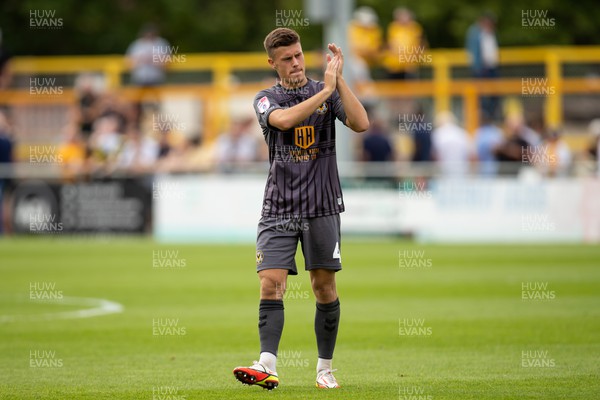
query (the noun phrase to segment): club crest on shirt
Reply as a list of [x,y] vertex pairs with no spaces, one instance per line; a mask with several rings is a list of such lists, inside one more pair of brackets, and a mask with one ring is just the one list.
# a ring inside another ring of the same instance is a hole
[[258,112],[262,114],[263,113],[269,108],[270,104],[270,103],[267,97],[265,96],[264,96],[258,101],[257,106]]
[[323,115],[327,113],[328,109],[327,101],[326,103],[325,101],[322,105],[317,108],[316,113],[319,115]]
[[307,149],[308,148],[315,143],[315,137],[314,126],[301,126],[295,128],[294,135],[294,139],[295,145],[303,149]]

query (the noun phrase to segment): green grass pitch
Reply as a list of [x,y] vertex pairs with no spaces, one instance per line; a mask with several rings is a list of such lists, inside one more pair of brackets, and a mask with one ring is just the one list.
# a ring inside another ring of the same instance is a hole
[[[148,239],[91,240],[58,238],[0,239],[0,347],[0,399],[394,399],[599,399],[600,395],[600,246],[586,245],[422,245],[404,241],[347,239],[342,246],[343,271],[337,275],[342,313],[334,366],[341,390],[325,391],[314,388],[316,349],[313,328],[314,303],[306,271],[290,278],[286,303],[286,321],[280,349],[280,387],[271,392],[239,384],[232,375],[233,367],[250,363],[258,357],[257,317],[258,281],[254,268],[254,247],[242,245],[159,245]],[[123,312],[88,318],[58,319],[61,312],[82,310],[90,305],[37,303],[30,300],[31,290],[38,295],[104,299],[123,304]]]

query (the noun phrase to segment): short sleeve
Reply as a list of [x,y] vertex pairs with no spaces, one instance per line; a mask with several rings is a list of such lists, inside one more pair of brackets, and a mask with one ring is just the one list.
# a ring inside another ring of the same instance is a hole
[[276,100],[272,94],[266,91],[260,91],[256,96],[253,102],[253,106],[258,119],[259,125],[264,129],[268,129],[272,127],[268,123],[268,118],[271,112],[275,111],[274,110],[283,108],[278,104]]
[[335,90],[332,95],[331,99],[333,106],[333,110],[335,117],[341,121],[345,126],[346,124],[346,120],[347,118],[341,99],[337,90]]

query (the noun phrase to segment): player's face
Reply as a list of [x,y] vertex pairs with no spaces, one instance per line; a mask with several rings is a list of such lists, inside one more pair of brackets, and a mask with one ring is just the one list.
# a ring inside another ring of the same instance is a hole
[[299,42],[292,45],[279,47],[274,50],[272,59],[268,59],[270,64],[277,72],[281,81],[282,86],[286,87],[303,86],[306,82],[304,57],[301,45]]

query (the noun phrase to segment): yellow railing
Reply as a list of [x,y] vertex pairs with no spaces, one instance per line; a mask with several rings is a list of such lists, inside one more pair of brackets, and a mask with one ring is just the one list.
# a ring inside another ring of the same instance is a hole
[[[451,96],[461,96],[464,102],[465,115],[464,120],[466,128],[472,132],[479,125],[478,96],[483,95],[522,95],[523,85],[522,79],[502,78],[492,80],[452,79],[451,68],[468,66],[467,53],[461,49],[434,49],[429,52],[431,63],[425,66],[433,69],[433,80],[405,81],[378,81],[369,86],[375,96],[384,98],[401,97],[433,97],[436,111],[449,109]],[[187,54],[184,61],[169,64],[169,70],[174,72],[211,71],[212,80],[210,84],[167,85],[157,89],[161,94],[188,92],[202,100],[206,117],[203,128],[207,139],[213,138],[228,124],[227,100],[233,95],[254,93],[264,87],[262,83],[242,84],[233,84],[230,78],[232,72],[246,70],[265,70],[269,69],[265,53],[214,53],[210,54]],[[500,52],[500,66],[537,64],[544,65],[545,75],[538,78],[547,78],[546,85],[553,89],[553,94],[545,96],[545,118],[549,127],[562,124],[562,99],[565,94],[578,94],[600,93],[600,79],[584,78],[562,78],[562,68],[565,63],[600,63],[600,46],[546,47],[502,48]],[[105,76],[108,88],[131,98],[139,98],[142,94],[133,88],[123,85],[122,75],[128,71],[126,59],[120,55],[99,56],[15,57],[10,67],[15,75],[76,74],[83,72],[99,72]],[[66,88],[63,95],[46,98],[30,96],[27,89],[0,91],[0,104],[71,103],[76,99],[72,90]],[[309,51],[306,55],[306,67],[319,68],[323,61],[319,53]],[[365,92],[366,88],[358,86],[358,93]]]

